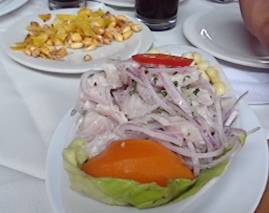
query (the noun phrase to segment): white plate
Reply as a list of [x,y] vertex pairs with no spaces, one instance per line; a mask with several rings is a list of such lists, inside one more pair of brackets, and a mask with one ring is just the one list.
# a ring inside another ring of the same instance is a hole
[[[179,213],[183,211],[189,213],[205,213],[212,212],[225,213],[229,212],[244,213],[253,213],[259,202],[265,188],[268,172],[268,149],[266,139],[264,132],[260,130],[247,138],[245,146],[242,149],[231,162],[224,174],[220,177],[212,180],[195,195],[177,203],[150,209],[144,209],[143,212],[148,213],[161,213],[165,212],[174,213]],[[69,145],[75,118],[70,116],[70,112],[68,112],[59,125],[53,137],[49,148],[46,165],[46,185],[49,199],[55,213],[73,212],[80,213],[92,213],[96,212],[123,213],[127,212],[132,213],[140,213],[141,211],[134,208],[126,207],[111,206],[92,200],[72,191],[69,187],[69,183],[67,175],[63,168],[62,155],[63,148]],[[242,128],[249,130],[258,126],[261,126],[251,109],[243,102],[239,103],[240,121]],[[210,60],[213,63],[217,63],[215,59],[203,51],[197,49],[192,47],[176,45],[164,46],[159,48],[162,52],[167,50],[174,54],[181,54],[185,52],[195,51],[201,53],[206,60]]]
[[185,36],[193,45],[206,51],[218,58],[233,63],[252,67],[265,68],[269,68],[269,63],[263,63],[258,60],[257,57],[269,55],[256,38],[253,37],[245,28],[240,12],[239,7],[225,7],[223,8],[216,8],[213,10],[209,10],[198,13],[195,14],[186,19],[183,25],[183,31]]
[[[102,64],[108,59],[119,59],[123,60],[139,52],[144,52],[148,50],[151,46],[153,42],[153,37],[151,32],[148,27],[143,24],[139,22],[142,27],[142,31],[134,34],[131,38],[123,42],[113,42],[109,45],[104,45],[90,52],[93,59],[88,62],[83,61],[83,58],[86,52],[82,50],[69,50],[69,53],[64,61],[48,60],[47,59],[30,57],[26,55],[21,51],[14,51],[9,48],[12,46],[14,46],[15,42],[23,41],[27,33],[24,27],[28,26],[31,21],[38,21],[41,25],[42,21],[36,15],[32,15],[21,20],[11,27],[3,34],[2,41],[2,45],[6,53],[14,60],[26,66],[36,69],[49,72],[66,73],[81,73],[92,69],[96,70],[100,70],[102,68]],[[65,10],[60,10],[39,12],[39,14],[51,12],[53,21],[55,14],[75,14],[78,9],[67,9]],[[102,9],[103,4],[98,4],[97,8],[92,8],[93,10],[97,9],[101,7]],[[135,23],[139,23],[134,19],[127,16],[129,20],[133,21]],[[117,14],[116,12],[112,11],[113,14]],[[103,9],[106,11],[108,9]]]
[[97,1],[108,5],[120,7],[125,7],[130,8],[134,7],[135,0],[97,0]]
[[0,16],[2,16],[11,12],[17,9],[23,5],[30,0],[5,0],[0,2]]
[[[96,0],[99,2],[109,5],[119,7],[124,7],[131,8],[135,7],[135,0]],[[186,0],[184,0],[179,0],[179,2],[182,2]]]

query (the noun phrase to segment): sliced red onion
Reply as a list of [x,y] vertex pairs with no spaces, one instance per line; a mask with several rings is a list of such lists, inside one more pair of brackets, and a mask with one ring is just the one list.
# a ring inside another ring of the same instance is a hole
[[[181,156],[184,161],[193,171],[195,175],[198,175],[202,169],[209,168],[219,163],[230,159],[241,148],[242,144],[238,136],[239,134],[246,135],[258,130],[254,129],[247,132],[239,128],[232,127],[232,124],[237,116],[236,108],[239,101],[247,94],[243,94],[230,108],[223,108],[223,103],[229,99],[226,97],[215,97],[213,93],[212,85],[208,82],[202,79],[195,67],[173,68],[152,68],[142,67],[130,60],[119,63],[113,63],[103,68],[108,72],[103,72],[100,81],[95,85],[91,85],[89,80],[93,74],[89,72],[84,73],[81,77],[80,88],[80,99],[77,104],[77,110],[80,115],[78,122],[78,126],[87,126],[85,122],[90,119],[84,119],[87,111],[94,111],[100,115],[110,120],[115,127],[111,130],[104,132],[100,135],[91,132],[88,134],[78,128],[77,137],[82,134],[86,135],[89,141],[85,146],[89,153],[96,155],[99,151],[104,149],[113,139],[138,138],[144,138],[156,141]],[[119,72],[117,78],[111,74],[116,71],[115,70]],[[144,113],[132,113],[134,109],[140,111]],[[188,79],[183,81],[181,74]],[[106,82],[114,82],[111,86]]]

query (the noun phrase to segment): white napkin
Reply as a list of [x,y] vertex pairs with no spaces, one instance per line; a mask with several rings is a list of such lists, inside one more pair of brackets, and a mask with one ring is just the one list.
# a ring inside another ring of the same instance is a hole
[[[25,171],[30,174],[32,173],[39,178],[44,177],[45,160],[46,152],[44,152],[47,148],[43,141],[34,121],[27,107],[19,93],[15,90],[15,86],[9,77],[3,72],[4,68],[0,63],[1,75],[0,82],[1,86],[0,95],[0,130],[1,128],[0,136],[1,140],[0,147],[0,164],[1,164],[19,171]],[[21,128],[24,131],[20,131]],[[29,169],[28,165],[31,165]]]
[[16,170],[21,171],[39,178],[45,178],[45,162],[47,151],[52,135],[58,124],[64,115],[74,104],[77,98],[77,94],[79,81],[79,75],[62,75],[46,73],[32,70],[17,63],[6,56],[2,49],[0,49],[0,111],[0,164]]
[[48,197],[46,193],[46,188],[44,180],[41,180],[23,173],[4,167],[0,165],[0,190],[1,200],[0,198],[1,213],[53,213]]

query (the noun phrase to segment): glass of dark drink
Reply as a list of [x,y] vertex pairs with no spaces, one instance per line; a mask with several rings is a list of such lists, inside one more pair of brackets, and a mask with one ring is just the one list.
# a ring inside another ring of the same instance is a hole
[[49,8],[52,10],[58,9],[73,8],[80,8],[86,6],[86,0],[50,0],[48,1],[49,5]]
[[138,20],[144,23],[152,30],[165,30],[173,28],[176,24],[177,15],[178,7],[178,1],[180,0],[135,0],[135,15]]

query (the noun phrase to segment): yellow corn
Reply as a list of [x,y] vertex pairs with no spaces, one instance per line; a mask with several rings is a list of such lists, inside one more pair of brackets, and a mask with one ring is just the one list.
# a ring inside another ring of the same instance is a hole
[[99,26],[95,26],[94,28],[93,26],[93,30],[96,34],[101,35],[105,32],[104,28]]
[[70,37],[70,39],[74,42],[81,42],[82,40],[82,36],[80,34],[76,32],[77,33],[72,33]]
[[87,51],[91,51],[96,49],[97,47],[97,45],[93,43],[94,44],[92,44],[84,49]]
[[210,65],[209,61],[202,61],[198,63],[197,64],[197,68],[200,70],[204,70],[208,69],[208,68]]
[[202,60],[202,58],[201,54],[194,52],[192,53],[192,57],[195,63],[200,63]]
[[202,78],[209,82],[210,80],[209,76],[207,74],[204,70],[202,70],[200,75],[201,75]]
[[107,27],[108,29],[112,29],[116,27],[117,23],[116,21],[111,21]]
[[120,15],[116,16],[116,18],[117,20],[127,22],[128,20],[129,19],[125,16],[123,15]]
[[225,94],[226,90],[226,86],[223,82],[219,81],[213,84],[213,85],[215,93],[216,96],[220,96],[224,94]]
[[90,61],[92,59],[91,55],[88,54],[84,56],[84,61]]
[[85,47],[89,46],[93,43],[93,39],[89,37],[85,37],[87,38],[84,38],[82,42],[84,46]]
[[207,69],[206,68],[206,72],[210,79],[211,83],[215,83],[219,81],[220,80],[218,72],[216,68],[211,66]]
[[73,42],[75,43],[71,43],[70,42],[69,47],[73,49],[78,49],[83,47],[83,43],[81,42]]
[[135,32],[140,32],[142,30],[142,26],[139,24],[133,24],[131,27],[131,29]]
[[133,34],[133,31],[129,30],[130,31],[123,32],[122,35],[123,39],[126,40],[130,38]]
[[115,33],[113,36],[115,40],[119,42],[123,42],[124,39],[121,33]]
[[108,38],[112,39],[113,38],[113,34],[109,31],[105,31],[103,35],[104,38]]
[[[39,57],[60,60],[67,54],[67,48],[77,49],[80,48],[85,48],[85,51],[93,50],[103,45],[109,45],[113,41],[121,42],[131,37],[134,32],[138,32],[142,30],[141,24],[135,24],[129,20],[125,15],[114,15],[109,12],[105,12],[100,11],[94,12],[87,8],[83,8],[76,15],[60,14],[56,15],[52,23],[46,22],[51,18],[51,14],[40,14],[38,17],[46,23],[42,25],[34,21],[30,22],[30,26],[27,28],[29,32],[26,36],[23,42],[20,42],[12,48],[15,50],[23,50],[25,54],[34,57]],[[64,46],[64,49],[58,48]]]
[[128,32],[126,31],[131,31],[132,30],[130,26],[128,25],[125,26],[124,25],[121,31],[123,33]]
[[30,26],[39,27],[40,26],[38,22],[36,22],[32,21],[31,23],[30,21]]
[[108,45],[112,43],[110,42],[112,42],[110,38],[104,38],[103,40],[103,44]]

